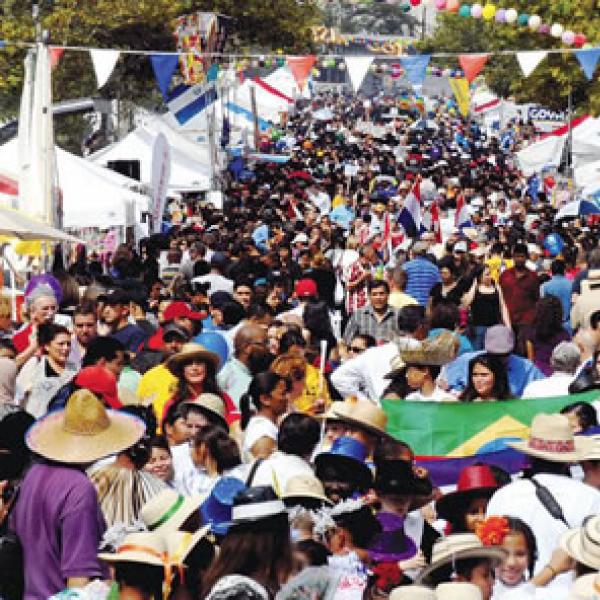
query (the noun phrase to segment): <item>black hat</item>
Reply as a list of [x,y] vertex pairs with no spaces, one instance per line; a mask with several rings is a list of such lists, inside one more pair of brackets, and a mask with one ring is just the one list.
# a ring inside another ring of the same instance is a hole
[[232,525],[239,525],[249,523],[254,523],[286,516],[286,526],[287,524],[287,516],[285,504],[275,493],[271,486],[255,486],[240,491],[235,497],[233,501],[232,516]]
[[392,460],[383,460],[377,464],[377,471],[374,483],[374,489],[381,494],[396,494],[410,496],[427,496],[432,493],[433,487],[431,482],[427,475],[420,477],[415,472],[412,464],[409,461],[398,459]]
[[131,297],[128,293],[121,289],[117,289],[106,295],[104,299],[104,303],[108,305],[127,305],[130,303]]

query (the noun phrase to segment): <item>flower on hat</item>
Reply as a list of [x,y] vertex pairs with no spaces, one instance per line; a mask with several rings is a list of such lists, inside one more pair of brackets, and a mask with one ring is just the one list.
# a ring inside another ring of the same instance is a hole
[[400,585],[403,575],[397,562],[384,562],[376,565],[371,569],[376,578],[375,585],[380,590],[389,591],[396,586]]
[[498,546],[502,544],[505,537],[510,531],[510,527],[508,521],[505,517],[497,516],[491,516],[476,526],[476,534],[480,539],[484,546]]

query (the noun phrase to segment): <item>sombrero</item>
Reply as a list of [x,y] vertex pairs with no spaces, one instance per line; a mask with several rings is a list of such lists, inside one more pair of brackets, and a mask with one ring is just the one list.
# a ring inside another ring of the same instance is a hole
[[219,368],[220,360],[218,355],[208,350],[202,345],[194,343],[188,343],[183,345],[181,351],[173,355],[165,362],[165,366],[170,370],[173,375],[180,376],[182,366],[187,363],[195,359],[200,359],[211,363],[216,372]]
[[198,510],[204,498],[199,496],[191,497],[187,497],[179,494],[174,490],[169,488],[164,490],[155,496],[143,506],[140,512],[140,517],[150,531],[155,531],[159,532],[177,530],[192,514]]
[[166,542],[160,534],[149,532],[140,532],[128,534],[114,553],[99,553],[98,556],[103,561],[112,563],[119,562],[133,562],[162,567],[166,565],[167,551]]

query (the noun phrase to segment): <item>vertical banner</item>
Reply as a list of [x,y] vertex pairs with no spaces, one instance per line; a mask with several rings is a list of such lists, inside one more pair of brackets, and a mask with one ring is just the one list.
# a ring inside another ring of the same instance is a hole
[[414,56],[409,56],[401,57],[400,61],[405,72],[405,75],[409,82],[414,86],[419,86],[423,84],[426,76],[426,71],[432,55],[416,55]]
[[459,79],[450,78],[449,83],[454,95],[460,112],[463,117],[468,116],[470,103],[470,92],[468,80],[464,78]]
[[368,56],[348,56],[344,58],[351,83],[355,92],[358,92],[362,84],[368,70],[375,58]]
[[316,56],[312,55],[305,56],[287,56],[287,64],[300,90],[303,91],[309,75],[316,61]]
[[151,185],[151,203],[152,225],[154,233],[160,233],[162,228],[162,221],[170,177],[171,159],[170,147],[167,138],[163,133],[159,133],[154,142],[152,160]]

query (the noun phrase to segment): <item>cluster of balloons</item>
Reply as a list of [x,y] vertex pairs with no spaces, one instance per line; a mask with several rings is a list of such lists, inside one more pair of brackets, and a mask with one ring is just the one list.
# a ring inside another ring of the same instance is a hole
[[463,71],[459,69],[448,69],[450,68],[443,69],[433,66],[428,66],[426,72],[429,75],[436,77],[461,78],[465,77]]
[[482,4],[478,3],[472,4],[461,4],[459,0],[435,0],[435,6],[440,11],[445,10],[452,13],[456,13],[462,17],[469,18],[481,19],[498,23],[515,24],[522,27],[527,27],[533,32],[551,36],[562,41],[565,45],[582,47],[588,42],[585,34],[572,31],[564,28],[562,24],[556,23],[549,25],[544,23],[539,15],[534,14],[520,13],[515,8],[499,8],[491,3]]

